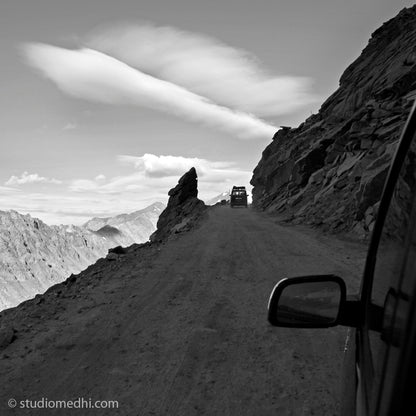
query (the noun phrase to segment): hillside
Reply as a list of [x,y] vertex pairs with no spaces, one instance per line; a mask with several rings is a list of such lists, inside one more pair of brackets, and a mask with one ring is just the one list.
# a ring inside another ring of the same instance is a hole
[[102,238],[80,227],[70,226],[49,226],[38,219],[12,211],[6,212],[0,211],[0,309],[14,306],[38,293],[43,293],[48,287],[63,280],[72,273],[78,273],[99,258],[105,255],[109,247],[108,243]]
[[416,6],[404,10],[373,33],[367,46],[357,60],[350,65],[341,77],[339,89],[325,101],[318,114],[313,115],[297,128],[282,128],[275,135],[272,142],[264,151],[261,159],[254,171],[251,183],[253,187],[253,203],[258,209],[278,214],[294,223],[302,223],[321,226],[335,232],[350,231],[363,238],[372,230],[383,185],[399,136],[416,95]]
[[38,293],[42,293],[52,285],[61,282],[73,273],[78,273],[97,260],[107,254],[109,248],[119,245],[126,246],[136,243],[146,242],[151,234],[156,228],[156,223],[163,206],[159,202],[142,210],[129,214],[120,215],[113,218],[95,219],[88,223],[92,227],[97,224],[97,230],[93,231],[86,228],[69,225],[49,226],[40,220],[27,215],[22,215],[15,211],[0,211],[0,310],[6,308],[14,306]]

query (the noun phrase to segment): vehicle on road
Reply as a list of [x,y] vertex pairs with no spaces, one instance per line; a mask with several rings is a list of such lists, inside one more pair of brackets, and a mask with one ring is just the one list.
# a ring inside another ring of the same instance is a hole
[[414,106],[403,132],[387,177],[368,251],[360,291],[356,297],[347,295],[346,284],[342,278],[332,275],[318,275],[287,278],[278,282],[271,294],[268,307],[268,321],[275,326],[302,328],[321,328],[342,325],[350,327],[346,343],[342,394],[341,399],[342,415],[378,415],[416,415],[416,404],[413,396],[416,383],[416,171],[416,112]]
[[247,197],[248,197],[245,186],[233,186],[230,197],[230,204],[231,208],[238,206],[242,206],[247,208],[248,204],[248,202]]

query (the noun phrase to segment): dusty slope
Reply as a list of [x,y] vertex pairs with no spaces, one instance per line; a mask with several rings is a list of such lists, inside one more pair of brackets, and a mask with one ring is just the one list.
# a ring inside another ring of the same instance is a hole
[[186,233],[174,236],[167,243],[133,247],[116,261],[100,260],[74,282],[52,288],[44,297],[0,314],[0,324],[13,323],[17,339],[1,352],[0,371],[2,378],[0,414],[45,414],[19,410],[7,412],[7,399],[73,399],[78,397],[119,400],[119,411],[109,410],[44,412],[61,415],[212,415],[334,415],[336,408],[336,398],[345,329],[319,330],[272,329],[266,322],[266,305],[269,293],[275,282],[282,276],[321,272],[338,273],[356,287],[362,260],[363,246],[314,236],[311,231],[278,225],[265,215],[248,210],[233,210],[227,207],[211,208],[201,226]]

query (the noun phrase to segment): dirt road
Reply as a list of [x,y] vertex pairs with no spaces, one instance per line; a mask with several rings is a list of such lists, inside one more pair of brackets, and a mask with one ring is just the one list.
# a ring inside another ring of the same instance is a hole
[[[269,294],[276,281],[286,276],[319,273],[335,273],[345,278],[351,286],[358,286],[363,255],[363,246],[320,236],[310,230],[278,225],[273,219],[247,209],[213,208],[201,226],[160,246],[133,250],[116,261],[101,260],[85,272],[82,277],[61,291],[53,290],[44,299],[0,317],[14,322],[17,338],[1,355],[1,414],[115,415],[244,415],[257,416],[280,415],[332,415],[337,413],[338,388],[346,329],[314,330],[275,329],[266,322],[266,307]],[[19,408],[21,399],[42,400],[117,400],[119,409],[69,410],[26,410]],[[11,397],[17,400],[17,407],[11,411],[6,404]]]

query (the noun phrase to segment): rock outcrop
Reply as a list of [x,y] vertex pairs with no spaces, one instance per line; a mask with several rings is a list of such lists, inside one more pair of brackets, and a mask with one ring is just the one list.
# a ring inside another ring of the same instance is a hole
[[157,223],[157,229],[152,235],[150,239],[152,241],[162,240],[175,233],[179,233],[190,229],[201,216],[206,209],[204,202],[198,199],[197,174],[195,168],[192,168],[181,177],[177,185],[168,192],[169,200],[166,208],[161,214]]
[[374,32],[367,46],[357,60],[347,68],[340,80],[340,87],[322,106],[319,113],[311,116],[297,128],[284,127],[276,133],[271,144],[265,149],[252,177],[254,207],[268,212],[282,214],[283,218],[294,222],[322,226],[332,231],[352,231],[364,238],[372,229],[384,182],[401,132],[416,95],[416,6],[403,10],[394,18],[384,24]]

